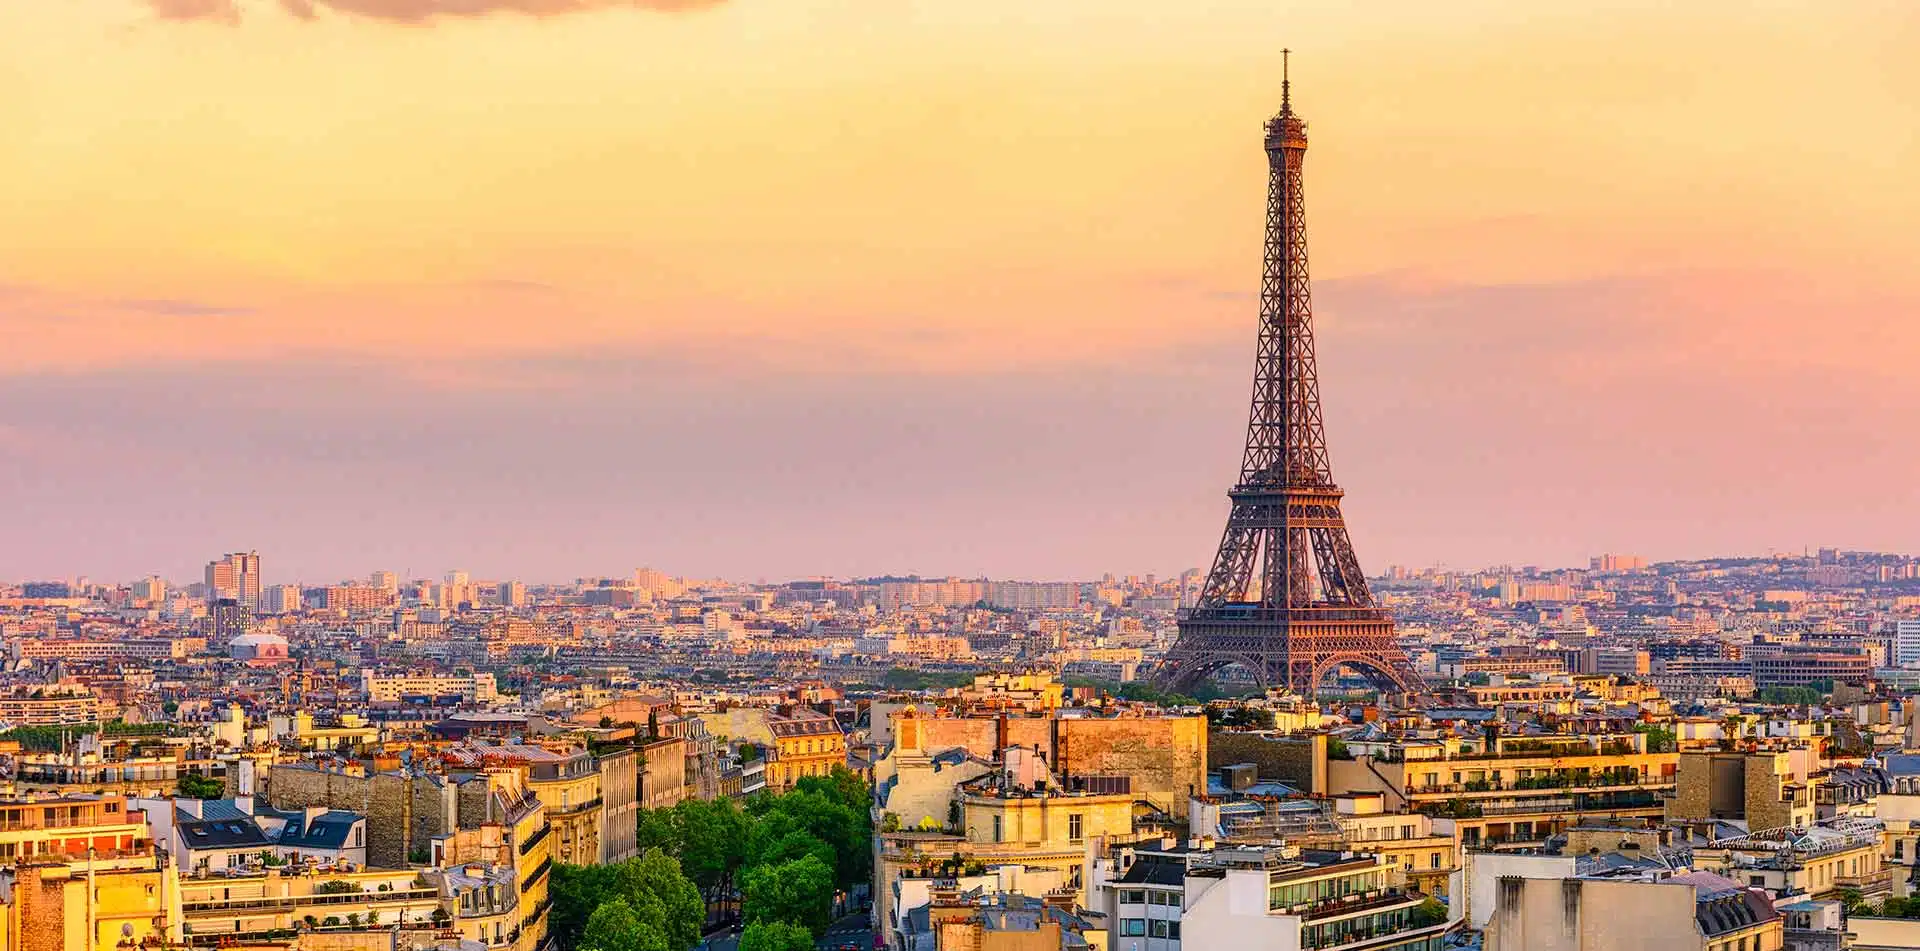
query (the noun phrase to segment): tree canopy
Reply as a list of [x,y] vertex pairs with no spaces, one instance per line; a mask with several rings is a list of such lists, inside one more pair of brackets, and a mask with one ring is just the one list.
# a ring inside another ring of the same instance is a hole
[[657,908],[646,909],[656,914],[641,915],[624,897],[614,897],[598,906],[588,918],[578,944],[582,951],[671,951],[662,921],[657,920]]
[[587,951],[656,951],[651,944],[637,948],[614,948],[597,942],[593,923],[605,912],[617,917],[603,928],[625,928],[625,914],[651,933],[630,938],[634,941],[659,942],[657,951],[685,951],[698,943],[706,907],[697,887],[684,875],[678,862],[660,849],[650,849],[640,857],[611,865],[580,866],[563,864],[555,867],[551,890],[554,900],[550,919],[552,932],[562,946]]
[[738,944],[738,951],[814,951],[814,936],[808,929],[799,925],[776,921],[758,921],[746,926]]
[[[792,790],[780,795],[755,795],[743,804],[730,800],[687,800],[668,808],[641,811],[636,818],[636,837],[643,857],[611,866],[556,865],[551,892],[554,897],[550,928],[563,951],[655,951],[650,948],[603,948],[591,942],[615,939],[587,935],[598,910],[618,900],[643,930],[658,931],[662,951],[684,951],[697,943],[707,907],[739,895],[753,941],[766,951],[809,948],[830,922],[836,893],[868,880],[872,864],[872,823],[869,784],[849,770],[837,769],[829,776],[802,778]],[[742,951],[757,947],[742,936]],[[624,940],[653,940],[645,934]]]
[[785,922],[803,926],[816,937],[823,935],[831,919],[834,885],[832,869],[817,856],[809,855],[803,858],[775,865],[762,865],[747,870],[743,876],[743,911],[747,922]]

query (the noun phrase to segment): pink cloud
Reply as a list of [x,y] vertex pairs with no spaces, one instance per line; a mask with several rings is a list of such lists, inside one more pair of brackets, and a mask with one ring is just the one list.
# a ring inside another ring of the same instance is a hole
[[[725,0],[279,0],[282,10],[302,20],[315,20],[322,10],[388,22],[418,24],[441,18],[480,17],[500,13],[542,17],[597,10],[622,8],[666,12],[688,12],[717,6]],[[144,0],[162,20],[219,22],[231,25],[241,22],[242,0]]]
[[234,24],[239,23],[240,11],[235,0],[146,0],[147,4],[160,19],[180,21],[209,21]]

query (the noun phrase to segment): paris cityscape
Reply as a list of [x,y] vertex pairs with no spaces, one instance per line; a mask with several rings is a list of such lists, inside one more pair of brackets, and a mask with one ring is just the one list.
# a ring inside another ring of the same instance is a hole
[[[1764,55],[1690,43],[1722,31],[1819,60],[1814,95],[1849,94],[1897,158],[1822,155],[1841,218],[1861,237],[1915,205],[1913,115],[1902,111],[1920,19],[1885,4],[1682,13],[1493,4],[1464,16],[1507,44],[1472,56],[1439,48],[1455,12],[1400,5],[1416,54],[1366,16],[1259,9],[1171,12],[1127,0],[1105,14],[988,4],[799,12],[724,0],[91,0],[66,9],[0,9],[0,51],[63,82],[29,92],[22,157],[0,159],[0,204],[21,214],[0,268],[0,951],[1816,951],[1920,949],[1920,554],[1897,549],[1917,529],[1910,333],[1861,323],[1910,316],[1912,296],[1866,288],[1872,255],[1781,265],[1771,224],[1713,240],[1689,218],[1787,181],[1691,178],[1777,123],[1709,71],[1779,91]],[[1483,149],[1473,197],[1417,197],[1403,181],[1446,176],[1479,122],[1523,126],[1520,152]],[[1624,213],[1612,154],[1673,145],[1668,200]],[[1818,339],[1731,312],[1790,286],[1831,311]],[[1716,65],[1569,77],[1608,56],[1657,63],[1678,45]],[[1576,91],[1637,101],[1649,125],[1549,98]],[[1914,233],[1873,251],[1909,269]],[[1598,35],[1648,39],[1647,48],[1595,53]],[[1715,106],[1664,126],[1664,100]],[[1601,261],[1622,232],[1645,262]]]

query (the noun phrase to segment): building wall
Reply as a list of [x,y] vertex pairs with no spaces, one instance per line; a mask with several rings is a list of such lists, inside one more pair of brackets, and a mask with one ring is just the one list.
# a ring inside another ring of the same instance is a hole
[[766,780],[770,792],[779,793],[792,788],[800,779],[810,776],[828,776],[838,767],[844,767],[846,763],[845,737],[836,730],[798,736],[776,736],[774,754],[767,763]]
[[457,816],[452,790],[435,777],[409,776],[387,773],[365,776],[301,766],[281,765],[268,770],[264,781],[267,803],[278,809],[297,809],[314,805],[359,812],[367,817],[367,863],[376,868],[404,868],[411,855],[425,850],[430,839],[454,830]]
[[1191,791],[1205,789],[1209,741],[1205,716],[1175,717],[1064,718],[1049,717],[933,717],[916,717],[924,734],[919,745],[930,752],[957,746],[989,759],[1010,745],[1042,749],[1050,766],[1065,779],[1078,775],[1130,776],[1134,795],[1183,818]]
[[531,787],[545,805],[553,836],[552,853],[555,861],[570,864],[594,864],[601,860],[600,831],[603,819],[599,773],[595,771],[559,780],[534,782]]
[[[13,900],[3,911],[7,917],[8,951],[114,951],[128,929],[134,942],[164,939],[166,923],[178,919],[177,902],[171,909],[165,898],[175,892],[170,869],[136,869],[95,872],[92,885],[96,898],[89,909],[89,884],[84,872],[74,873],[67,865],[51,866],[22,866],[14,871]],[[90,939],[88,931],[90,917],[94,929]]]
[[598,764],[602,797],[601,862],[617,863],[637,855],[637,819],[639,788],[639,755],[634,749],[612,751],[600,757]]
[[656,741],[641,748],[642,763],[639,778],[639,804],[641,808],[650,809],[668,808],[681,801],[685,793],[685,741],[677,738]]
[[1250,762],[1256,764],[1260,779],[1284,783],[1304,792],[1317,793],[1330,792],[1327,777],[1328,764],[1326,754],[1329,739],[1323,734],[1280,737],[1217,730],[1209,735],[1208,757],[1210,770]]
[[[1230,870],[1223,878],[1187,877],[1184,892],[1185,908],[1182,913],[1182,947],[1196,949],[1256,948],[1265,951],[1299,951],[1301,946],[1300,917],[1269,914],[1269,879],[1264,871]],[[1124,949],[1129,939],[1116,935],[1111,939]]]
[[1487,951],[1644,951],[1657,948],[1663,951],[1704,947],[1694,922],[1695,893],[1692,887],[1654,883],[1598,881],[1577,879],[1532,879],[1510,876],[1497,879],[1497,906],[1485,932]]

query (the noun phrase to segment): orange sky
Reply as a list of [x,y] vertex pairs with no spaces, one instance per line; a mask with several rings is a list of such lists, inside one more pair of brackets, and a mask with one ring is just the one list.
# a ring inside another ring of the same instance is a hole
[[[287,571],[359,571],[368,558],[555,577],[646,563],[733,574],[922,570],[1048,576],[1193,567],[1211,554],[1244,411],[1263,181],[1258,122],[1276,106],[1280,46],[1294,48],[1296,103],[1312,124],[1309,205],[1332,444],[1365,562],[1572,561],[1602,546],[1665,555],[1808,543],[1899,546],[1916,536],[1917,256],[1920,8],[1898,1],[1848,3],[1377,3],[720,2],[673,11],[595,0],[74,1],[0,5],[0,366],[0,449],[36,522],[0,574],[174,570],[234,544],[278,551]],[[533,468],[499,483],[510,450],[452,423],[488,412],[583,472],[561,506]],[[745,512],[708,488],[766,464],[803,503]],[[817,437],[772,462],[727,436],[775,429],[778,404]],[[349,506],[408,536],[376,544],[288,511]],[[288,425],[314,437],[291,448],[227,439],[221,462],[165,460],[177,449]],[[74,533],[104,499],[177,518]],[[251,481],[243,504],[197,487],[195,464]],[[450,438],[474,450],[457,470],[436,468]],[[634,513],[617,531],[593,524],[595,505]],[[1115,446],[1163,430],[1175,452]],[[1837,477],[1857,488],[1843,500],[1810,497]],[[660,457],[706,456],[727,478]],[[416,503],[421,492],[449,496],[431,520]],[[981,525],[979,511],[1021,513],[1018,523]],[[899,416],[861,423],[870,400]],[[1111,483],[1087,497],[1082,468]],[[1035,419],[1072,419],[1065,439]],[[743,551],[741,532],[779,539]],[[534,524],[560,537],[526,547]]]

